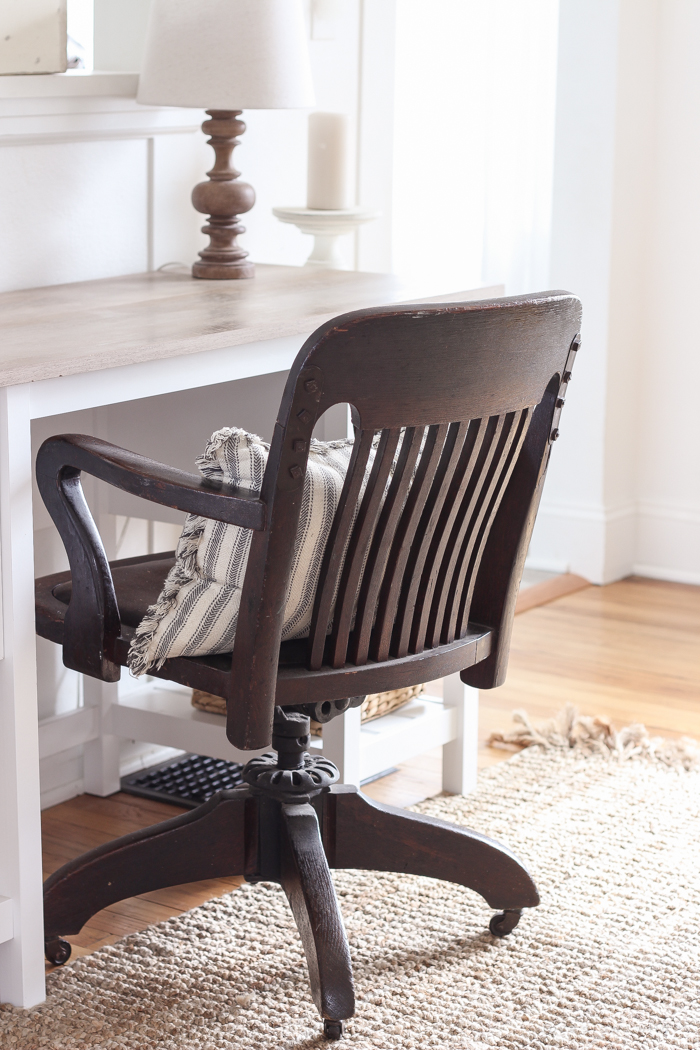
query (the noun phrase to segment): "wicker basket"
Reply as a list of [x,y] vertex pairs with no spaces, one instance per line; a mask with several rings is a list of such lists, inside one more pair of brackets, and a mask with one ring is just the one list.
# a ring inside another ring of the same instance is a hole
[[[425,686],[423,684],[401,689],[392,690],[366,696],[361,708],[361,719],[363,723],[380,717],[398,709],[423,692]],[[226,701],[222,698],[200,690],[193,690],[192,705],[201,710],[222,715],[226,715]],[[316,735],[322,735],[322,724],[311,720],[311,732]]]

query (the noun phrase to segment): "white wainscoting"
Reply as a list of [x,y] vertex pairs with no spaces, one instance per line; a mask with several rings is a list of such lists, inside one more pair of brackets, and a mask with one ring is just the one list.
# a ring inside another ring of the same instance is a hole
[[[134,92],[136,79],[132,74],[73,78],[40,78],[69,93],[12,97],[22,86],[0,84],[0,237],[3,247],[0,263],[0,291],[113,276],[155,268],[167,262],[192,259],[204,241],[199,229],[201,218],[189,204],[189,193],[207,168],[207,146],[199,128],[202,115],[198,110],[159,109],[140,106],[132,98],[93,94],[97,90]],[[34,86],[34,78],[12,78],[8,81],[31,80],[25,94],[36,93],[43,85]]]

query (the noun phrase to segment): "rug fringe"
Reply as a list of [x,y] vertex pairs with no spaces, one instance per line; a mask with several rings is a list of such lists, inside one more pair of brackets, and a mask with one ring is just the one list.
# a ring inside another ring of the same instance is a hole
[[609,719],[601,716],[594,717],[580,715],[574,706],[568,704],[557,716],[535,726],[525,710],[513,711],[513,720],[519,727],[508,733],[492,733],[488,740],[488,745],[516,751],[535,746],[548,750],[569,750],[586,757],[600,755],[621,760],[640,757],[659,762],[673,768],[700,769],[700,743],[688,737],[674,740],[658,737],[651,738],[644,724],[636,723],[616,731]]
[[145,616],[137,627],[127,655],[127,663],[133,677],[139,677],[153,667],[160,669],[166,660],[165,656],[155,662],[150,650],[156,631],[162,620],[175,604],[180,588],[197,577],[197,554],[202,534],[206,525],[206,519],[196,515],[188,515],[177,548],[177,560],[167,575],[157,602],[148,608]]

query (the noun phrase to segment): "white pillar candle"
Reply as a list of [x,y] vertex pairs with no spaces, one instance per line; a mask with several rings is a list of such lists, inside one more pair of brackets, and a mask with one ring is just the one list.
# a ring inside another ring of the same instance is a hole
[[307,205],[308,209],[323,210],[339,210],[347,207],[347,153],[348,123],[347,116],[343,114],[316,112],[309,115]]

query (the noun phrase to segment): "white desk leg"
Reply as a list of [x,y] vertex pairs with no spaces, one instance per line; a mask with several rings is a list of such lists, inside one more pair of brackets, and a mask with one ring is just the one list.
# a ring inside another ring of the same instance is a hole
[[479,695],[478,690],[461,682],[458,672],[443,679],[443,702],[446,707],[457,708],[457,737],[449,743],[443,746],[443,764],[442,785],[443,791],[456,794],[467,794],[476,788],[477,772],[478,728],[478,713]]
[[42,880],[35,627],[34,623],[33,568],[32,469],[28,386],[0,389],[0,530],[4,635],[4,659],[0,660],[0,896],[12,899],[14,937],[0,944],[0,1000],[28,1009],[45,998],[42,909]]
[[118,683],[106,683],[88,676],[83,676],[83,693],[85,706],[96,706],[99,710],[99,722],[100,736],[84,745],[84,788],[87,793],[104,797],[112,794],[120,790],[120,738],[111,734],[111,707],[118,702]]
[[349,709],[323,726],[323,756],[334,762],[339,767],[341,783],[360,786],[360,751],[361,707]]
[[[111,707],[118,702],[118,683],[106,683],[86,675],[83,678],[83,699],[85,706],[96,706],[99,712],[99,737],[84,746],[84,788],[87,793],[103,797],[110,795],[120,790],[120,738],[111,734]],[[100,533],[108,560],[116,559],[116,517],[100,509],[105,496],[104,490],[99,490],[95,500]]]

